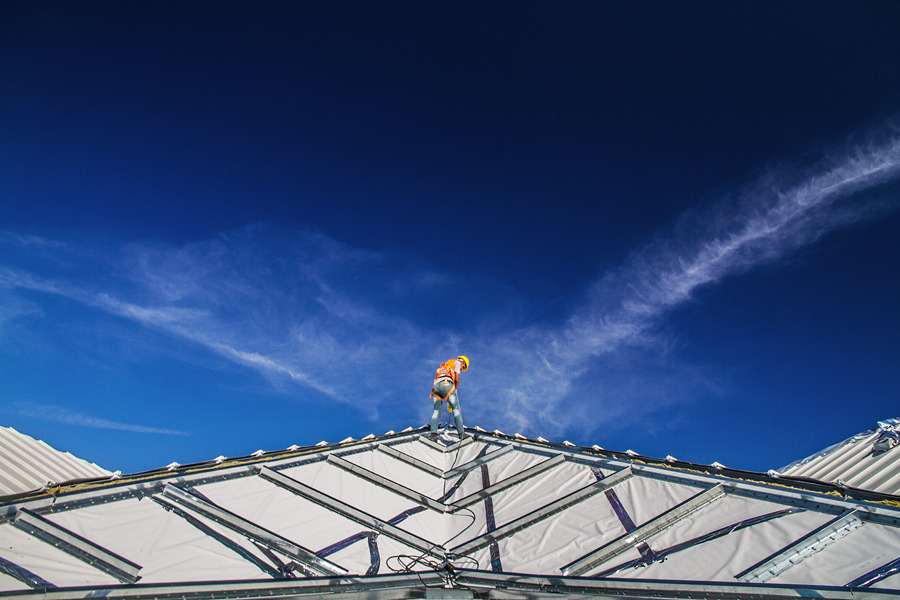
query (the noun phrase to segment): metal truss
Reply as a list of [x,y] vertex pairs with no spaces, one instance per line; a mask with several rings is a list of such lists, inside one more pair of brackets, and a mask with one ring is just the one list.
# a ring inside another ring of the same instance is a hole
[[539,474],[566,461],[564,455],[557,455],[552,458],[546,460],[492,485],[469,495],[452,503],[450,510],[454,512],[500,492],[519,483]]
[[598,565],[618,556],[661,532],[710,503],[725,496],[726,492],[724,485],[720,484],[703,491],[682,502],[640,526],[593,551],[560,568],[564,575],[580,576],[585,574]]
[[306,548],[278,534],[268,530],[240,516],[196,495],[171,484],[167,484],[162,492],[164,496],[182,508],[187,508],[226,527],[271,550],[279,552],[292,558],[313,572],[322,575],[339,575],[348,572],[344,568],[318,556]]
[[630,468],[619,471],[601,480],[586,486],[510,522],[492,531],[452,548],[449,552],[454,556],[462,556],[476,551],[545,519],[596,494],[612,487],[630,478],[633,474]]
[[135,583],[139,578],[138,573],[142,567],[127,559],[106,549],[99,545],[26,509],[22,509],[17,512],[12,525],[40,540],[56,547],[60,550],[89,565],[108,574],[125,583]]
[[414,548],[438,558],[443,558],[445,550],[441,545],[430,542],[350,505],[263,465],[259,472],[259,476],[291,492],[315,503],[330,509],[345,517]]
[[[352,577],[330,577],[284,581],[241,581],[183,584],[138,584],[127,586],[107,586],[88,589],[82,588],[51,589],[41,593],[42,600],[82,600],[95,597],[110,600],[266,600],[274,598],[331,598],[335,600],[406,600],[419,599],[468,600],[476,598],[551,600],[563,598],[578,600],[621,598],[632,600],[745,600],[794,600],[813,597],[822,600],[892,600],[897,598],[896,592],[861,588],[851,589],[827,586],[803,586],[741,583],[708,583],[656,580],[613,580],[554,576],[548,577],[456,569],[453,574],[443,571]],[[4,600],[34,600],[35,591],[3,593]]]
[[737,580],[751,583],[756,582],[763,583],[773,578],[844,536],[864,524],[854,509],[832,520],[745,570],[734,576]]
[[393,445],[381,444],[377,446],[377,450],[427,473],[439,477],[443,477],[443,470],[426,462],[411,456],[393,447]]
[[448,506],[441,502],[434,500],[426,495],[399,484],[389,479],[335,455],[328,456],[328,462],[337,466],[373,484],[391,491],[397,494],[441,513],[447,512]]
[[446,480],[462,473],[473,469],[489,462],[512,451],[514,448],[509,445],[504,445],[504,446],[479,458],[474,459],[460,466],[445,472],[444,477]]

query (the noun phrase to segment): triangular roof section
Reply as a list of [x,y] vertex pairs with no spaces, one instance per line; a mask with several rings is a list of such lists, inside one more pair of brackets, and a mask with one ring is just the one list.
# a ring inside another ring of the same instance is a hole
[[79,458],[67,452],[62,452],[53,448],[44,442],[33,438],[10,427],[0,426],[0,496],[20,493],[37,490],[73,480],[110,477],[113,473],[94,464]]
[[23,598],[40,594],[56,600],[83,598],[234,599],[335,596],[384,600],[402,598],[546,598],[573,597],[692,598],[879,597],[900,595],[900,501],[898,497],[786,477],[658,459],[474,429],[461,440],[446,431],[431,440],[424,428],[353,440],[186,465],[0,499],[0,597]]
[[900,419],[892,418],[877,422],[876,427],[851,437],[811,456],[780,469],[781,474],[793,477],[802,477],[894,495],[900,494],[900,443]]

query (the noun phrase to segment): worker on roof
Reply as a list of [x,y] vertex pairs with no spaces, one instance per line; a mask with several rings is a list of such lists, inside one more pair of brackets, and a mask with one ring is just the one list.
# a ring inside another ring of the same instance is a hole
[[440,365],[436,372],[431,395],[434,401],[433,410],[430,426],[430,436],[435,439],[437,432],[440,412],[443,401],[447,399],[448,407],[452,412],[460,440],[465,436],[457,391],[459,384],[460,373],[468,370],[469,360],[466,356],[459,355],[456,359],[451,359]]

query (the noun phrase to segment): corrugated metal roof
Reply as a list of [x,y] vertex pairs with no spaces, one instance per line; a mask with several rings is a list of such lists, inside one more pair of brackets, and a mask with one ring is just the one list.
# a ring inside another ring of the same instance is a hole
[[804,459],[791,464],[779,470],[781,474],[794,477],[803,477],[889,494],[900,495],[900,419],[894,418],[878,422],[877,427],[856,435]]
[[[845,598],[847,589],[900,592],[896,566],[900,535],[900,508],[895,497],[867,492],[861,497],[832,495],[830,485],[666,460],[477,430],[461,441],[452,431],[430,440],[424,428],[340,442],[169,467],[125,477],[0,500],[0,590],[5,598],[31,597],[35,590],[54,590],[58,597],[186,597],[203,584],[206,600],[263,598],[272,595],[272,583],[297,582],[281,596],[346,592],[348,598],[467,598],[465,586],[500,591],[505,599],[545,592],[549,595],[718,598],[795,596],[793,585],[803,589],[802,597]],[[609,582],[624,587],[617,592],[600,590]],[[396,580],[390,572],[417,577]],[[680,588],[677,597],[662,591]]]
[[42,441],[35,439],[12,428],[0,426],[0,496],[25,492],[40,489],[49,483],[57,484],[77,479],[103,477],[113,474],[95,464],[76,457],[69,453],[56,450]]

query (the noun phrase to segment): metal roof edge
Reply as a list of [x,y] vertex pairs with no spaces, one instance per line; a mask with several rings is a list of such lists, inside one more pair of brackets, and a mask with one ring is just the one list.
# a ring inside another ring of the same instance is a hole
[[883,600],[900,597],[900,592],[868,588],[729,582],[682,581],[550,576],[458,569],[365,576],[317,577],[282,581],[262,580],[218,581],[191,583],[141,584],[59,588],[55,589],[0,592],[0,598],[8,599],[77,600],[100,597],[110,600],[242,600],[297,597],[364,598],[379,600],[407,598],[466,598],[483,597],[489,589],[492,597],[521,598],[600,597],[625,597],[638,600],[654,598],[737,600],[749,597],[759,600],[778,600],[814,597],[830,600]]

